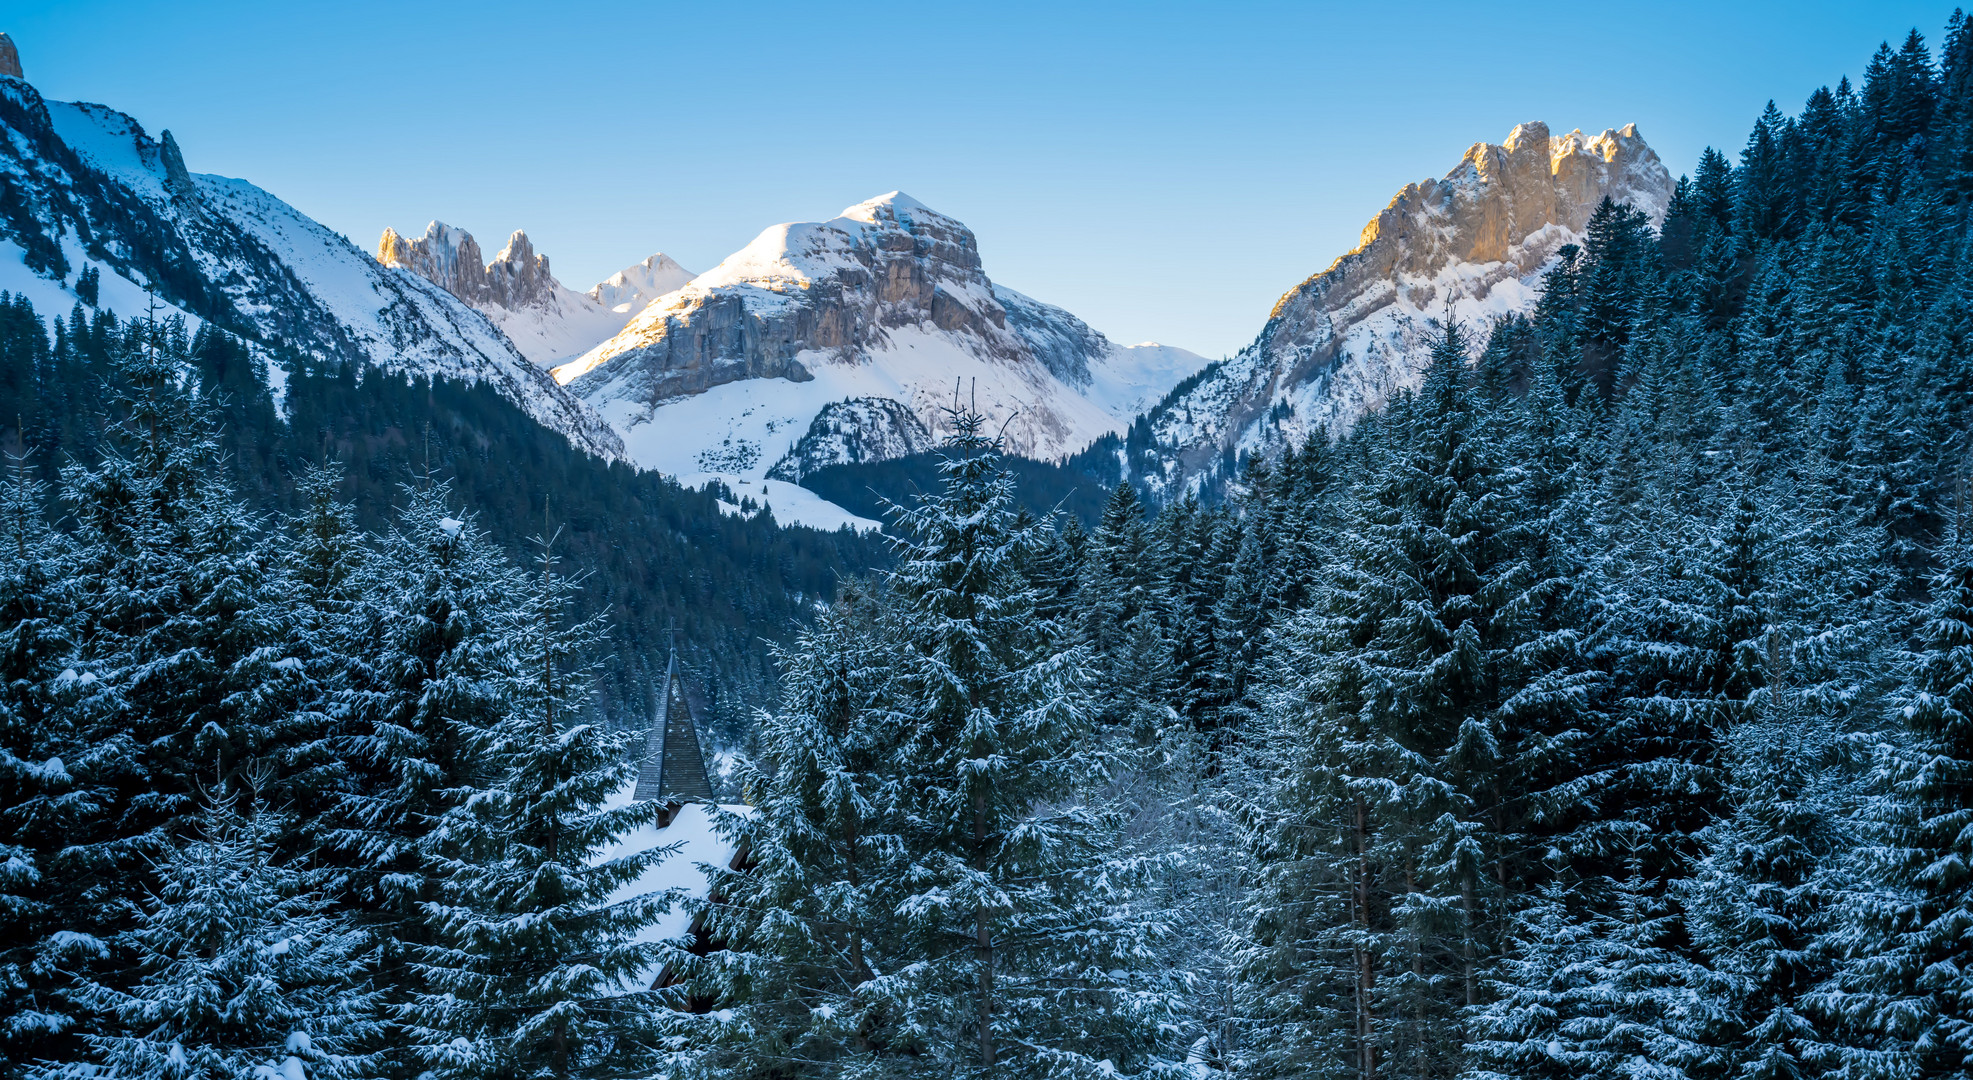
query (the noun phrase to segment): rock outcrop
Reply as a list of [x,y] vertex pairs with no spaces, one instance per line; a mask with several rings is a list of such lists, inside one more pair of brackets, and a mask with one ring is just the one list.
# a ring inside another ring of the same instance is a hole
[[1189,484],[1249,453],[1268,453],[1321,427],[1337,433],[1402,389],[1416,386],[1427,361],[1426,320],[1446,312],[1478,329],[1492,316],[1532,308],[1542,274],[1565,243],[1580,242],[1587,221],[1606,196],[1662,219],[1673,185],[1668,172],[1632,125],[1591,138],[1578,131],[1554,137],[1541,122],[1518,125],[1503,142],[1473,144],[1456,167],[1440,178],[1407,185],[1363,229],[1358,247],[1281,297],[1254,343],[1148,414],[1152,448],[1141,468],[1153,487]]
[[903,404],[887,398],[869,397],[830,403],[817,413],[803,437],[767,471],[766,478],[798,483],[809,474],[831,465],[890,460],[932,450],[936,439],[912,411]]
[[[1109,399],[1125,381],[1099,377],[1113,368],[1132,366],[1130,354],[1065,311],[996,287],[983,271],[975,237],[964,224],[894,191],[850,208],[830,221],[775,225],[718,266],[650,304],[617,335],[554,373],[626,431],[636,460],[667,471],[757,475],[764,467],[797,479],[817,461],[878,460],[914,451],[953,402],[956,382],[1017,453],[1046,459],[1073,452],[1130,421]],[[1159,387],[1158,394],[1205,362],[1192,354],[1156,346],[1163,374],[1176,356],[1193,362]],[[748,468],[707,469],[698,444],[724,465],[748,461]]]
[[1009,361],[1027,359],[982,271],[974,236],[963,225],[897,192],[851,208],[829,222],[785,224],[769,229],[745,249],[631,322],[621,334],[557,375],[566,380],[584,379],[580,391],[591,394],[609,384],[627,384],[651,404],[743,378],[808,379],[800,353],[850,355],[884,346],[889,331],[923,325],[967,334],[985,354]]
[[493,306],[511,310],[550,307],[561,284],[551,274],[548,256],[536,253],[525,231],[516,230],[492,261],[482,265],[480,247],[469,232],[433,220],[421,237],[408,239],[386,226],[378,245],[377,260],[384,265],[403,267],[439,285],[455,296],[477,307]]
[[182,154],[172,133],[168,129],[161,132],[159,155],[161,166],[164,172],[164,184],[176,204],[182,209],[189,209],[197,204],[199,197],[197,189],[185,164]]
[[0,31],[0,76],[25,80],[17,47],[9,35]]
[[[400,267],[433,282],[459,299],[477,307],[489,303],[491,294],[489,268],[483,264],[481,249],[470,232],[434,220],[429,223],[423,235],[409,240],[387,225],[378,244],[377,261],[386,266]],[[525,240],[524,234],[517,232],[516,236]]]

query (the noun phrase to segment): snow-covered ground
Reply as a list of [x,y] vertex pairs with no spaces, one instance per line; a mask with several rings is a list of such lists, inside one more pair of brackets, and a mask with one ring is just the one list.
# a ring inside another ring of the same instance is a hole
[[[908,327],[891,332],[889,346],[847,362],[815,351],[797,357],[814,376],[813,380],[753,379],[728,383],[651,408],[621,397],[598,402],[605,418],[623,436],[628,456],[639,465],[672,475],[692,487],[716,477],[758,501],[763,484],[777,521],[831,529],[847,524],[862,530],[879,524],[854,515],[795,485],[766,479],[767,472],[808,432],[811,421],[825,405],[854,398],[884,397],[906,404],[937,436],[942,411],[954,405],[954,392],[989,416],[1002,418],[1011,442],[1078,448],[1106,433],[1123,430],[1135,413],[1120,416],[1067,387],[1039,367],[1020,368],[976,353],[932,328]],[[1104,393],[1127,403],[1150,391],[1106,364],[1092,371]],[[1147,352],[1162,357],[1189,352],[1133,349],[1127,356]]]
[[[95,266],[100,274],[98,308],[115,312],[119,318],[144,318],[150,308],[151,298],[143,286],[124,277],[110,266],[88,258],[71,233],[63,238],[63,251],[70,265],[69,276],[62,282],[43,276],[30,269],[25,262],[25,250],[12,240],[0,238],[0,290],[26,297],[43,320],[49,322],[58,317],[66,320],[79,300],[72,286],[86,266]],[[159,299],[156,303],[156,316],[162,320],[177,316],[185,319],[188,331],[196,331],[203,320]]]
[[696,276],[663,252],[658,252],[635,265],[618,272],[592,288],[587,295],[604,307],[625,316],[626,322],[658,298],[684,287]]
[[550,367],[577,357],[620,331],[634,313],[622,313],[602,305],[590,297],[554,283],[545,302],[516,309],[487,305],[480,308],[529,361],[540,367]]
[[[660,942],[680,940],[689,933],[692,918],[685,901],[706,899],[710,890],[709,869],[728,867],[736,850],[733,840],[721,834],[713,808],[700,804],[684,805],[667,827],[645,826],[628,834],[598,854],[598,863],[663,847],[674,849],[632,882],[618,889],[611,897],[612,903],[654,893],[667,893],[673,898],[670,911],[635,935],[639,942]],[[634,783],[617,791],[606,804],[606,808],[621,808],[631,803]],[[753,812],[751,807],[735,804],[718,807],[721,812],[746,816]],[[655,969],[640,974],[636,987],[648,987],[660,972]]]

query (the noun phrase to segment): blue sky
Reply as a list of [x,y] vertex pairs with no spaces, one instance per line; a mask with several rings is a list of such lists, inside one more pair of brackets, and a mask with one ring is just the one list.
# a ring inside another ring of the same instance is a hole
[[1249,342],[1281,293],[1352,246],[1361,227],[1404,183],[1444,173],[1475,140],[1498,140],[1524,119],[1593,132],[1633,121],[1677,175],[1710,143],[1736,152],[1769,97],[1791,113],[1814,87],[1859,72],[1877,43],[1917,27],[1936,45],[1951,6],[1902,2],[1414,3],[921,3],[908,6],[603,0],[590,3],[253,2],[149,3],[6,0],[0,24],[20,45],[26,77],[52,99],[102,101],[177,136],[191,169],[248,178],[370,249],[385,224],[412,233],[434,217],[471,230],[491,254],[513,228],[525,228],[563,281],[578,289],[659,249],[702,271],[776,221],[815,219],[894,187],[971,225],[994,280],[1069,309],[1120,341],[1158,340],[1218,356]]

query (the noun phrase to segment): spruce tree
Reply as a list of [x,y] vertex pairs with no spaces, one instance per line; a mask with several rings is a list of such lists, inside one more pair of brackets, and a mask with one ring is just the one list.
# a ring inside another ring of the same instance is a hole
[[569,622],[576,583],[558,574],[553,535],[538,539],[539,577],[499,628],[504,655],[488,658],[503,708],[490,726],[457,725],[455,733],[487,777],[463,776],[419,853],[440,878],[435,896],[420,907],[431,939],[412,952],[420,993],[398,1009],[416,1063],[438,1078],[616,1077],[649,1065],[649,992],[625,985],[651,963],[655,947],[633,939],[657,914],[664,898],[641,896],[613,903],[610,897],[668,854],[663,847],[599,863],[600,852],[620,836],[655,821],[664,804],[652,800],[607,808],[606,800],[637,777],[627,733],[601,728],[587,712],[594,653],[605,631],[601,618]]
[[68,842],[67,794],[73,783],[63,758],[75,759],[82,748],[60,675],[74,655],[70,627],[76,601],[62,579],[63,544],[43,520],[44,485],[32,477],[26,459],[10,454],[5,488],[0,491],[0,838],[0,975],[0,1075],[16,1080],[32,1060],[62,1054],[61,1036],[73,1032],[77,1015],[64,996],[62,933],[74,925],[74,892],[63,885],[61,851]]
[[1844,960],[1815,1001],[1836,1028],[1830,1055],[1846,1073],[1859,1076],[1943,1075],[1966,1069],[1973,1051],[1972,988],[1965,973],[1966,935],[1973,922],[1973,860],[1966,848],[1973,834],[1973,644],[1973,555],[1957,536],[1932,583],[1933,596],[1903,668],[1904,686],[1895,707],[1911,742],[1889,738],[1878,743],[1871,796],[1864,806],[1864,836],[1854,855],[1855,882],[1845,892],[1830,944]]
[[669,957],[695,999],[733,1007],[731,1021],[676,1020],[698,1044],[686,1075],[765,1078],[803,1070],[819,1076],[879,1071],[913,1043],[913,1034],[875,986],[879,974],[902,962],[894,920],[910,877],[905,831],[892,778],[902,726],[894,711],[901,656],[885,629],[884,594],[854,583],[782,655],[784,696],[780,708],[761,717],[758,759],[743,766],[743,784],[755,809],[737,837],[749,854],[744,871],[717,868],[715,890],[725,901],[705,909],[706,929],[729,948],[703,957],[677,949]]
[[[1133,907],[1131,889],[1146,869],[1120,849],[1118,814],[1092,802],[1109,757],[1093,744],[1086,651],[1035,615],[1040,593],[1019,573],[1026,550],[1047,540],[1033,524],[1021,525],[997,443],[982,434],[982,417],[961,411],[941,449],[944,489],[897,513],[899,565],[885,577],[879,645],[868,644],[853,613],[825,623],[793,661],[789,716],[768,726],[769,779],[761,783],[762,811],[750,834],[763,854],[749,881],[728,881],[744,907],[718,924],[734,930],[738,957],[700,966],[728,974],[715,982],[760,1040],[756,1068],[769,1074],[791,1055],[823,1075],[1029,1076],[1145,1070],[1158,1065],[1174,987],[1146,964],[1165,929],[1153,914]],[[782,911],[799,889],[810,897]]]
[[[527,594],[526,585],[470,517],[453,517],[447,485],[429,482],[410,489],[398,522],[362,569],[360,608],[351,614],[353,638],[363,646],[350,657],[323,749],[350,772],[310,830],[320,843],[323,866],[335,874],[341,895],[378,953],[378,980],[388,1015],[394,1016],[431,989],[416,964],[421,949],[439,945],[439,921],[432,906],[441,900],[446,816],[469,804],[500,774],[484,752],[488,738],[506,716],[511,664],[509,617],[513,598]],[[387,1068],[412,1074],[402,1035],[392,1035]]]
[[102,1075],[163,1080],[237,1080],[246,1076],[292,1080],[370,1076],[373,1065],[359,1051],[377,1035],[376,996],[366,985],[362,935],[351,928],[305,868],[275,861],[274,842],[285,826],[254,798],[243,813],[234,795],[206,794],[197,833],[161,861],[156,891],[147,897],[125,940],[140,975],[129,988],[96,983],[84,995],[100,1020],[85,1037],[86,1061],[41,1068],[40,1080],[74,1080]]

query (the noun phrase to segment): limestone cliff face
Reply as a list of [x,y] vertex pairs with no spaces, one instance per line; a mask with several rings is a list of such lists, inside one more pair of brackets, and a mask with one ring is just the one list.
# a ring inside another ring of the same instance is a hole
[[515,231],[492,263],[484,265],[481,249],[471,233],[433,220],[421,236],[410,240],[386,226],[378,245],[377,260],[384,265],[401,267],[428,279],[464,301],[477,307],[494,305],[512,310],[530,306],[539,307],[548,304],[554,282],[546,255],[536,254],[524,231]]
[[1674,186],[1667,170],[1632,125],[1589,138],[1579,131],[1553,137],[1544,123],[1518,125],[1501,143],[1476,143],[1444,177],[1407,185],[1363,229],[1358,247],[1282,296],[1253,344],[1150,413],[1154,449],[1149,476],[1154,485],[1187,483],[1242,453],[1271,451],[1320,427],[1337,433],[1401,389],[1416,387],[1426,362],[1425,320],[1446,312],[1479,330],[1494,315],[1529,309],[1536,298],[1540,275],[1565,243],[1580,242],[1588,220],[1605,196],[1661,219]]

